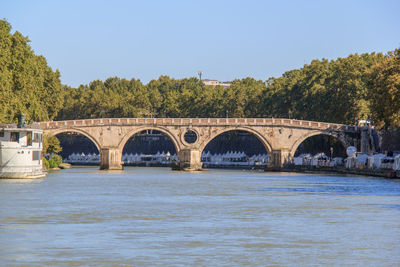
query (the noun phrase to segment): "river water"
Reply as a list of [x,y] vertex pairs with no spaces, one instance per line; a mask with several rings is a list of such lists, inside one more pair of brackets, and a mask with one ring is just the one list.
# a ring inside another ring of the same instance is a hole
[[174,172],[167,168],[128,168],[120,172],[109,172],[99,171],[95,168],[75,168],[51,173],[41,180],[0,180],[0,266],[82,265],[101,266],[258,266],[400,266],[400,181],[377,178],[289,173],[269,173],[248,171],[212,170],[201,172]]

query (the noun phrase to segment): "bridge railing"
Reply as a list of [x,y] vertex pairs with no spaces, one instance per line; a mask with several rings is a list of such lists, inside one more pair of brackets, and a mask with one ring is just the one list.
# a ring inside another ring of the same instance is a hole
[[113,125],[157,125],[161,126],[166,125],[171,125],[182,126],[186,125],[199,126],[249,126],[283,126],[307,128],[341,130],[355,130],[355,126],[332,123],[311,121],[280,118],[97,118],[93,119],[70,120],[62,121],[40,122],[41,126],[45,129],[71,127],[90,126]]

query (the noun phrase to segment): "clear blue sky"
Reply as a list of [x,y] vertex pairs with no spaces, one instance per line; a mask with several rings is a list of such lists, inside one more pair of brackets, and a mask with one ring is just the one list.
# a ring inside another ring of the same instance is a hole
[[197,70],[203,70],[203,78],[216,79],[223,81],[250,76],[262,80],[279,76],[284,72],[308,64],[313,59],[345,57],[352,53],[377,52],[387,52],[400,46],[400,0],[326,1],[322,0],[314,1],[244,1],[173,0],[147,1],[110,1],[58,0],[40,1],[5,0],[0,3],[0,18],[6,18],[15,30],[30,38],[35,53],[44,55],[53,69],[60,69],[62,83],[75,87],[97,79],[103,80],[112,76],[130,79],[138,78],[145,83],[162,75],[168,75],[175,78],[197,76]]

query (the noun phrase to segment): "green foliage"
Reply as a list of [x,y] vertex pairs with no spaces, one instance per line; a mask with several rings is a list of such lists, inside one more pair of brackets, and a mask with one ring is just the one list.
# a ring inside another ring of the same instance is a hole
[[42,121],[50,120],[54,118],[63,105],[63,92],[60,80],[60,73],[57,71],[53,72],[47,64],[46,59],[42,56],[35,55],[29,44],[29,39],[17,31],[11,35],[11,25],[6,21],[0,19],[0,123],[6,123],[15,122],[17,113],[26,113],[27,120]]
[[110,78],[105,81],[95,81],[87,85],[83,85],[76,89],[67,88],[68,94],[65,95],[65,106],[61,111],[57,119],[76,119],[100,117],[255,117],[288,117],[300,119],[353,124],[358,119],[374,118],[383,122],[382,116],[389,119],[383,123],[390,124],[396,124],[399,108],[395,103],[378,118],[376,112],[382,109],[382,100],[378,100],[376,87],[387,88],[382,90],[391,94],[382,94],[378,96],[397,100],[396,95],[397,91],[390,87],[397,81],[398,67],[387,71],[386,78],[390,74],[391,79],[382,78],[380,85],[375,77],[371,83],[372,76],[376,77],[381,74],[384,62],[394,64],[396,57],[373,53],[371,54],[353,55],[335,60],[314,60],[309,64],[297,69],[286,72],[279,78],[271,78],[264,82],[249,78],[234,80],[230,87],[214,86],[206,86],[198,78],[189,78],[177,80],[166,76],[161,76],[145,85],[138,80],[133,79],[129,81],[124,79]]
[[42,158],[43,166],[43,168],[48,169],[58,168],[62,162],[62,157],[60,155],[54,154],[48,161],[46,158]]
[[62,162],[62,157],[59,155],[55,154],[51,157],[50,161],[53,161],[56,166],[58,167]]
[[55,154],[62,151],[62,147],[60,146],[60,142],[56,136],[52,136],[44,135],[43,136],[42,150],[44,154]]
[[52,168],[56,168],[59,166],[57,165],[55,160],[52,159],[54,158],[50,158],[48,162],[49,162],[49,168],[54,169]]
[[50,164],[48,160],[47,159],[43,157],[42,160],[42,165],[44,169],[49,169],[50,168]]
[[189,78],[177,80],[162,75],[159,79],[150,81],[147,85],[143,85],[139,80],[128,80],[116,78],[110,78],[103,82],[98,80],[81,86],[76,89],[66,87],[65,106],[60,112],[57,119],[76,119],[106,117],[223,117],[227,114],[231,117],[260,116],[257,112],[263,92],[266,88],[265,83],[251,78],[233,81],[232,86],[226,88],[219,86],[215,87],[207,86],[197,78]]
[[98,117],[140,117],[147,113],[149,105],[149,99],[148,94],[140,80],[133,79],[129,81],[115,77],[108,79],[104,82],[97,80],[92,82],[88,85],[81,85],[76,89],[65,87],[67,93],[64,97],[65,105],[56,119],[100,118]]
[[368,92],[371,100],[371,107],[374,111],[372,118],[374,119],[378,127],[383,127],[387,128],[391,126],[394,127],[400,127],[400,48],[392,52],[390,52],[385,56],[384,60],[378,63],[371,68],[368,73],[370,76],[369,84],[372,89]]
[[351,55],[346,58],[339,58],[336,60],[329,61],[325,59],[321,60],[313,60],[310,65],[306,65],[302,68],[298,70],[294,70],[284,73],[282,77],[276,79],[273,78],[268,81],[269,93],[264,100],[264,105],[272,108],[268,110],[272,116],[281,117],[288,117],[290,112],[292,117],[301,119],[332,122],[352,124],[358,119],[364,119],[372,115],[368,93],[372,88],[368,87],[369,78],[367,71],[375,64],[383,60],[383,54],[373,54]]

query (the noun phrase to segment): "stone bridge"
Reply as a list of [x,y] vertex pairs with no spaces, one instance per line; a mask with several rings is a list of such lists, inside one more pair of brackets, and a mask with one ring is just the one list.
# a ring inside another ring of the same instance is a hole
[[[94,119],[41,122],[40,124],[46,134],[51,136],[66,132],[72,132],[81,134],[89,138],[97,147],[101,156],[100,169],[122,169],[122,151],[127,141],[134,135],[145,130],[157,130],[170,138],[175,147],[180,167],[192,170],[202,169],[201,156],[203,150],[210,141],[222,133],[234,130],[246,131],[257,137],[265,147],[270,157],[270,166],[281,167],[291,163],[297,148],[304,140],[312,136],[321,134],[328,135],[338,138],[345,147],[352,145],[346,136],[347,132],[356,132],[358,127],[339,124],[299,120],[272,118],[100,118]],[[196,135],[195,140],[189,144],[185,139],[185,134],[189,132]]]

